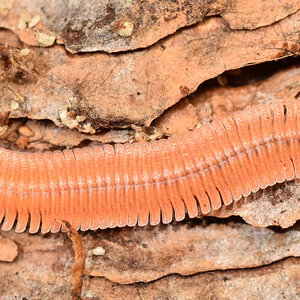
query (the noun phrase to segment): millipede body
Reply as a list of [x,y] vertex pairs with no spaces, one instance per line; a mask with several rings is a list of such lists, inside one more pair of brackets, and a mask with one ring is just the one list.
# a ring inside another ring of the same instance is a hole
[[192,218],[201,213],[205,214],[220,208],[222,204],[228,205],[260,189],[300,176],[300,104],[295,101],[281,103],[259,105],[186,133],[158,141],[88,147],[62,151],[29,153],[8,150],[0,147],[0,220],[3,230],[9,230],[15,225],[16,232],[23,232],[29,223],[29,230],[32,234],[40,229],[43,233],[60,231],[62,220],[68,221],[74,228],[82,230],[128,226],[164,223],[170,223],[173,219],[180,221],[187,215]]

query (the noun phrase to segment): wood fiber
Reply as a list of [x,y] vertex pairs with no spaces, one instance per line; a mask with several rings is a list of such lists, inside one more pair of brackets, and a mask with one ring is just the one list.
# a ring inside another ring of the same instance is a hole
[[42,153],[24,153],[0,148],[0,220],[3,230],[11,230],[15,223],[15,232],[23,232],[29,223],[29,232],[34,233],[41,229],[42,233],[60,231],[62,219],[68,222],[75,228],[82,230],[153,224],[168,223],[175,219],[179,221],[188,216],[192,218],[201,213],[205,214],[220,208],[222,204],[228,205],[244,196],[280,182],[293,179],[300,176],[300,102],[281,102],[276,104],[255,106],[247,110],[213,122],[193,131],[164,140],[126,144],[108,145]]

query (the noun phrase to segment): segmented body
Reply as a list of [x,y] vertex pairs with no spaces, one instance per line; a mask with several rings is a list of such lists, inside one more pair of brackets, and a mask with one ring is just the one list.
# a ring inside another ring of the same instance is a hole
[[69,150],[40,153],[23,153],[0,148],[0,222],[3,218],[2,230],[10,230],[16,221],[15,231],[23,232],[29,222],[29,232],[37,232],[40,228],[43,233],[50,231],[55,232],[60,231],[60,220],[66,220],[74,227],[82,230],[151,224],[168,223],[174,219],[180,221],[187,215],[192,218],[201,213],[206,214],[250,194],[271,185],[300,176],[300,105],[296,102],[287,102],[268,105],[260,105],[217,121],[190,132],[163,140],[111,146],[108,145]]

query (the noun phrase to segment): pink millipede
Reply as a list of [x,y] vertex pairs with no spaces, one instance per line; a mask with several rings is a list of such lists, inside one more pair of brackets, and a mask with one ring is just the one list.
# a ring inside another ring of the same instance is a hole
[[294,101],[259,105],[216,121],[187,133],[159,141],[89,147],[50,152],[24,153],[0,148],[0,220],[3,230],[10,230],[16,221],[15,231],[23,232],[28,224],[30,233],[37,232],[41,226],[42,233],[59,231],[61,227],[59,220],[65,220],[78,230],[106,228],[164,223],[170,223],[173,219],[180,221],[188,215],[191,219],[201,212],[205,214],[220,208],[222,204],[228,205],[251,193],[283,181],[293,179],[300,176],[300,104]]

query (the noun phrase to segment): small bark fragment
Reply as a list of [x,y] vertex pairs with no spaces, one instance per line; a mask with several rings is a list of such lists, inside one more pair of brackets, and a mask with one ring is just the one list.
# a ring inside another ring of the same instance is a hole
[[67,222],[63,220],[63,224],[65,227],[66,231],[69,238],[72,242],[72,244],[75,256],[75,262],[72,271],[72,287],[71,292],[72,300],[79,300],[81,299],[81,295],[83,282],[83,276],[85,265],[85,261],[86,255],[83,242],[81,237],[79,233]]
[[18,248],[16,243],[9,239],[4,237],[0,236],[0,261],[7,262],[13,262],[17,256],[18,254]]

